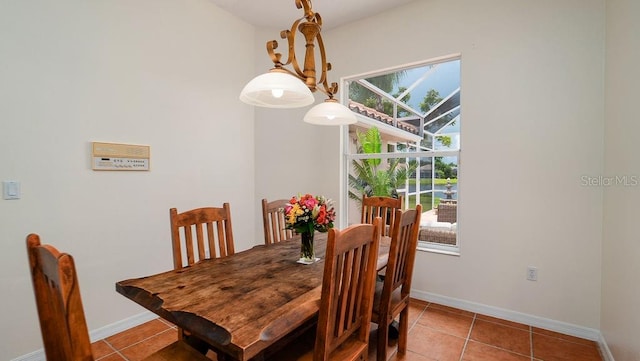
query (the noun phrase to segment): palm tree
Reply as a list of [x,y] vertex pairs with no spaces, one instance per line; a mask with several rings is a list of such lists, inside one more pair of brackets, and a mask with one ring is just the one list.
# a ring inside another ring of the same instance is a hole
[[[372,196],[384,196],[398,198],[397,189],[405,183],[409,175],[415,171],[417,167],[417,162],[412,161],[407,164],[400,162],[400,159],[389,159],[384,166],[380,158],[353,160],[352,164],[354,173],[349,175],[349,186],[352,188],[349,192],[349,197],[354,200],[361,201],[363,195]],[[357,136],[359,144],[357,153],[374,154],[382,153],[382,141],[378,128],[373,127],[364,132],[357,132]]]
[[[392,110],[391,103],[383,99],[381,95],[374,92],[354,81],[349,87],[349,98],[352,100],[393,117]],[[391,93],[396,85],[400,83],[401,79],[406,75],[406,70],[393,73],[385,74],[371,78],[365,79],[368,82],[387,93]],[[403,91],[399,91],[395,96],[401,93]],[[404,101],[409,101],[406,97]],[[385,103],[387,103],[387,107],[385,107]]]

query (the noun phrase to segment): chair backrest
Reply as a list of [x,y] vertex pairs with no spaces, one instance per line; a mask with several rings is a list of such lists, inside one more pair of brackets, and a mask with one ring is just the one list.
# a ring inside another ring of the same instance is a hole
[[417,246],[418,237],[420,226],[421,211],[422,209],[420,203],[413,209],[404,211],[396,210],[395,222],[392,228],[392,233],[388,261],[384,281],[380,304],[380,314],[385,314],[389,308],[391,303],[391,294],[400,287],[401,299],[409,296]]
[[39,236],[35,234],[29,234],[26,240],[33,285],[45,352],[47,360],[59,360],[90,361],[94,360],[83,308],[73,257],[65,253],[61,253],[51,245],[41,245]]
[[361,223],[371,224],[376,217],[381,217],[383,226],[383,236],[389,236],[391,227],[385,227],[393,225],[395,216],[395,210],[402,209],[403,201],[403,197],[396,198],[376,196],[370,197],[364,195],[362,201],[362,208]]
[[262,209],[265,244],[268,245],[286,240],[293,237],[293,231],[285,228],[284,206],[290,201],[287,199],[280,199],[269,202],[265,199],[262,199]]
[[365,354],[368,342],[375,283],[377,261],[382,225],[380,218],[376,218],[372,224],[359,224],[351,226],[343,230],[330,229],[328,236],[322,286],[322,292],[314,353],[314,361],[327,360],[333,350],[352,335],[364,344]]
[[457,223],[457,203],[439,203],[437,210],[437,222],[442,222]]
[[234,242],[232,230],[230,207],[228,203],[224,203],[222,208],[210,207],[200,208],[178,213],[176,208],[170,208],[170,217],[174,264],[174,268],[178,269],[189,266],[203,259],[222,257],[234,254]]

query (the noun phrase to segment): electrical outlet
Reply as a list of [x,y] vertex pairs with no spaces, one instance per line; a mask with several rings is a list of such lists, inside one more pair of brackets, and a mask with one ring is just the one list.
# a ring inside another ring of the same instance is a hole
[[533,281],[537,281],[538,277],[538,271],[536,267],[528,267],[527,270],[527,280]]

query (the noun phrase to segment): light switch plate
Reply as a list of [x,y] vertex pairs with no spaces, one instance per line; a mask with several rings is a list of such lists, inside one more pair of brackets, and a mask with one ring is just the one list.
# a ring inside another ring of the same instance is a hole
[[17,181],[3,181],[3,199],[8,200],[16,199],[20,199],[20,183]]

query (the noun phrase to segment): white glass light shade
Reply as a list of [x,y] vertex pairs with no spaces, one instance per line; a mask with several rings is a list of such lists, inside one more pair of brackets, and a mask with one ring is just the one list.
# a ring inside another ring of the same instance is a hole
[[344,125],[356,123],[357,121],[355,114],[345,106],[341,104],[334,99],[326,99],[324,102],[313,107],[306,113],[303,119],[308,123],[320,125]]
[[274,108],[294,108],[303,107],[312,104],[315,100],[314,96],[306,84],[296,77],[281,70],[272,69],[267,73],[257,76],[245,85],[240,95],[240,100],[248,104],[258,106]]

